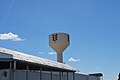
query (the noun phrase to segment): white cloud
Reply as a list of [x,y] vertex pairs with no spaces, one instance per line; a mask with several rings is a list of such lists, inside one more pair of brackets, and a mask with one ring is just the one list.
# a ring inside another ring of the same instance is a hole
[[40,54],[44,54],[44,52],[37,52]]
[[72,57],[67,60],[70,62],[74,62],[81,61],[79,59],[75,59]]
[[25,39],[21,39],[17,34],[14,34],[11,32],[8,33],[0,34],[0,40],[6,40],[19,41],[23,41]]
[[97,69],[97,70],[101,68],[99,67],[94,68]]
[[50,52],[47,54],[52,55],[58,54],[55,52]]
[[37,53],[42,54],[44,52],[39,52]]

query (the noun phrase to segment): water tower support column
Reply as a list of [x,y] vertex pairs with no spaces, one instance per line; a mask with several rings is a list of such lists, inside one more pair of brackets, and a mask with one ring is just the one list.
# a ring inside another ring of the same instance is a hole
[[57,53],[57,61],[61,63],[63,63],[63,60],[62,53]]

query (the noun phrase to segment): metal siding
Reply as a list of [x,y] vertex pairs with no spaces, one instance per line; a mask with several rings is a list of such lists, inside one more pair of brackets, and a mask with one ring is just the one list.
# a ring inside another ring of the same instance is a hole
[[[75,72],[75,80],[100,80],[100,78],[94,76],[90,76],[81,74],[76,74]],[[16,80],[26,80],[26,70],[16,70]],[[39,77],[40,79],[39,72],[39,71],[29,71],[29,80],[40,80]],[[50,71],[46,72],[48,71],[43,71],[42,74],[43,80],[50,80]],[[3,73],[3,71],[7,71],[8,75],[5,79],[5,80],[9,80],[9,70],[7,69],[8,70],[4,69],[6,70],[0,70],[0,80],[4,80]],[[53,80],[59,80],[59,73],[57,72],[53,72]],[[61,80],[67,80],[67,78],[65,77],[67,77],[66,73],[63,73],[63,79]],[[72,73],[68,73],[69,75],[69,80],[73,80],[72,75]]]
[[26,71],[24,70],[16,70],[16,80],[26,80]]
[[0,52],[0,58],[12,58],[13,56],[9,54],[7,54]]
[[[4,69],[4,70],[0,70],[0,80],[9,80],[9,70],[8,69]],[[8,72],[7,73],[7,76],[5,78],[3,75],[4,71]]]

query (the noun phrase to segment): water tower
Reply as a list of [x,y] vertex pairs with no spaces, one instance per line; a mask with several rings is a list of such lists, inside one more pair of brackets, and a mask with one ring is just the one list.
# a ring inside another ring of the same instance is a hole
[[63,63],[63,59],[62,52],[68,47],[70,43],[70,39],[68,34],[66,33],[52,33],[54,34],[50,34],[49,37],[49,43],[50,47],[56,51],[57,53],[57,61]]

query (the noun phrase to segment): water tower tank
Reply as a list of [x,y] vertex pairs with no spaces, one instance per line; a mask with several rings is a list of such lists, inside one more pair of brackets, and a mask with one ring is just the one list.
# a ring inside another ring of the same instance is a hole
[[54,34],[50,34],[49,37],[49,43],[50,47],[54,49],[57,53],[57,61],[62,63],[63,61],[62,52],[68,47],[70,43],[70,39],[68,34],[66,33],[52,33]]

